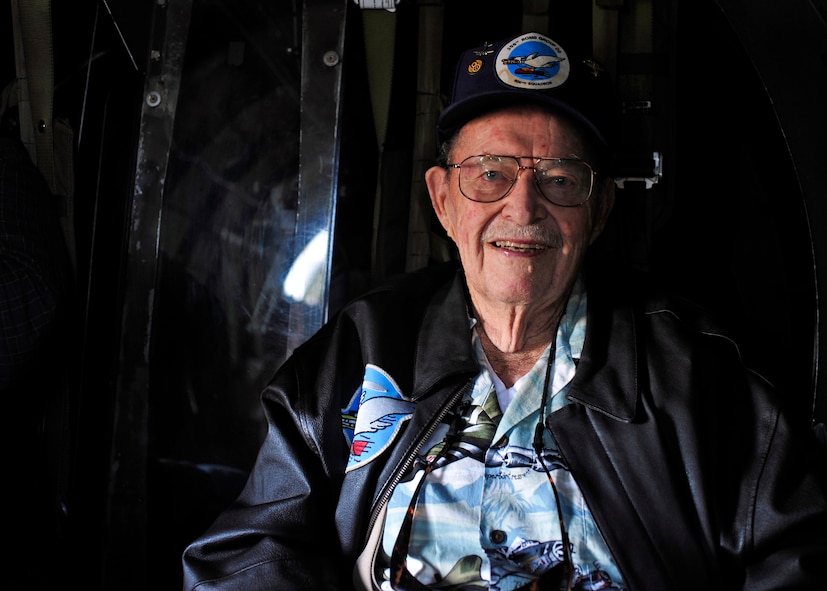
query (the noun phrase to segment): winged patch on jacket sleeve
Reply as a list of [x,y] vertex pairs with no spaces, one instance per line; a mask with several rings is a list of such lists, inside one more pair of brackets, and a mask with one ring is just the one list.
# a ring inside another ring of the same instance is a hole
[[404,424],[410,417],[415,407],[415,403],[405,398],[393,378],[381,368],[367,363],[362,384],[354,394],[347,408],[342,409],[343,431],[350,444],[350,454],[346,471],[350,471],[368,463],[377,457],[390,446]]

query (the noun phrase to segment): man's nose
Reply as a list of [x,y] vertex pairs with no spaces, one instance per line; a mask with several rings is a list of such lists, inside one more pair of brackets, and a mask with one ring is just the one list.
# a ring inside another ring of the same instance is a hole
[[532,223],[544,217],[547,212],[545,205],[545,199],[535,181],[534,169],[530,167],[520,167],[517,173],[517,178],[512,189],[505,200],[505,207],[503,213],[517,222],[525,224]]

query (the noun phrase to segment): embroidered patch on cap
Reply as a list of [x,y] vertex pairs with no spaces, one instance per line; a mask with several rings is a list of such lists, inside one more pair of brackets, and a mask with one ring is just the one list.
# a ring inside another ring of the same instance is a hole
[[569,78],[570,66],[567,55],[561,46],[547,37],[537,33],[529,33],[518,37],[505,44],[498,53],[496,60],[496,74],[503,83],[516,88],[541,90],[556,87],[564,83]]
[[[415,403],[404,398],[398,385],[383,369],[367,363],[362,384],[348,408],[343,410],[343,423],[347,434],[349,424],[353,425],[351,449],[346,472],[364,465],[379,456],[393,441],[403,425],[410,417],[415,407]],[[355,414],[355,423],[351,422]]]

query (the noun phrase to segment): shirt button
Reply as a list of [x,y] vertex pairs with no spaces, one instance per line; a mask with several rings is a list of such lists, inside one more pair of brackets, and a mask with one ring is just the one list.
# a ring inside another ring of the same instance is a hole
[[495,544],[501,544],[505,541],[507,537],[505,532],[501,530],[492,530],[489,535],[490,541]]

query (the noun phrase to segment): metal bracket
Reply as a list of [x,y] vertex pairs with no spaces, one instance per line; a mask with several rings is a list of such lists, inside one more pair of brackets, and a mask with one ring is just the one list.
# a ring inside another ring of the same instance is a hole
[[[659,152],[652,152],[651,159],[647,158],[647,162],[645,166],[640,166],[640,168],[633,167],[629,174],[618,176],[615,179],[615,185],[622,190],[627,182],[643,182],[646,189],[650,189],[659,182],[662,176],[662,154]],[[635,174],[636,170],[640,170],[640,174]]]
[[364,10],[383,9],[392,12],[396,12],[396,6],[399,2],[399,0],[353,0],[360,8]]

